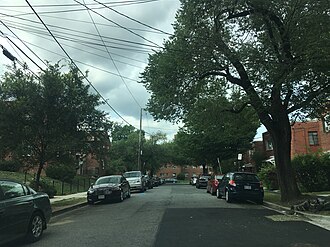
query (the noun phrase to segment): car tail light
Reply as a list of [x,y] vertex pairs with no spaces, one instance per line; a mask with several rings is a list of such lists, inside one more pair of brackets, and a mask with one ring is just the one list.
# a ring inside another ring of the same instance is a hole
[[220,181],[216,180],[214,182],[215,186],[218,186],[219,182]]
[[236,186],[236,184],[234,180],[230,180],[229,183],[230,185],[235,186]]

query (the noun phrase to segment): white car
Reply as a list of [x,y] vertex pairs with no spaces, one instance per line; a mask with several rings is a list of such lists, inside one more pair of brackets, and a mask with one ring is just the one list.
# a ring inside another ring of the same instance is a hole
[[129,172],[125,172],[123,175],[129,183],[131,191],[132,190],[139,190],[140,192],[144,192],[146,189],[146,182],[145,178],[142,173],[141,171],[127,171]]

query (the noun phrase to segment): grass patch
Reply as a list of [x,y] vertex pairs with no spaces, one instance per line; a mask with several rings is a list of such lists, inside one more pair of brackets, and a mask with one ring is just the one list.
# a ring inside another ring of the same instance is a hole
[[[76,176],[73,180],[72,183],[64,183],[61,181],[44,176],[43,177],[42,175],[41,180],[45,182],[49,185],[54,186],[57,192],[56,195],[65,195],[70,194],[87,191],[89,187],[90,183],[94,183],[96,179],[91,179],[84,177],[80,176]],[[30,182],[34,180],[34,176],[31,174],[27,173],[27,174],[20,172],[16,172],[0,171],[0,178],[15,180],[15,181],[27,184],[29,186]]]
[[73,205],[81,203],[86,202],[86,198],[69,198],[71,199],[66,199],[59,201],[54,202],[52,203],[52,207],[61,207]]

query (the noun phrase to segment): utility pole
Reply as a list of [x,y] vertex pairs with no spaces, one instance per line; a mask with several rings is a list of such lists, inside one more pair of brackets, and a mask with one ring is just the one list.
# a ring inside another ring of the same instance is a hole
[[141,160],[142,146],[142,142],[141,144],[142,140],[142,109],[143,111],[142,107],[140,110],[140,122],[139,137],[139,141],[138,156],[138,169],[140,172],[141,168]]

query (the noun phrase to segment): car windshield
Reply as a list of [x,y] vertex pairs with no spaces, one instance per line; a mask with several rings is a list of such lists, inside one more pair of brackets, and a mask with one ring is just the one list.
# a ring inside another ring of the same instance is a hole
[[259,181],[258,177],[254,174],[239,173],[234,175],[234,180],[237,181],[244,181],[255,182],[259,182]]
[[104,184],[115,184],[120,183],[120,177],[116,177],[118,176],[114,177],[103,177],[98,179],[95,184],[97,185]]
[[140,177],[141,176],[141,172],[137,171],[138,172],[126,172],[124,173],[124,177],[128,178],[133,177]]

